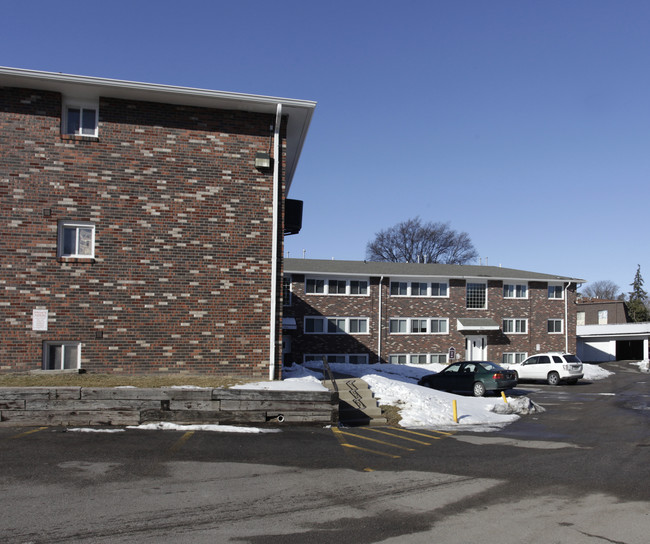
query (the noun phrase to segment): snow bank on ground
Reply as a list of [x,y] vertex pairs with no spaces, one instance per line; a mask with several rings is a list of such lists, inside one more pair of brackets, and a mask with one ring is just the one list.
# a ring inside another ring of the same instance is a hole
[[264,390],[285,391],[322,391],[328,389],[321,384],[321,379],[312,374],[304,373],[298,377],[290,373],[290,377],[280,381],[266,382],[258,382],[232,386],[230,389]]
[[126,427],[127,429],[148,430],[170,430],[193,431],[210,431],[217,432],[240,433],[273,433],[282,432],[278,429],[264,429],[253,427],[243,427],[226,425],[210,424],[204,424],[184,425],[166,422],[152,423]]
[[646,373],[650,372],[650,360],[643,360],[645,361],[636,362],[631,364],[638,366],[641,372],[646,372]]
[[[390,364],[370,365],[333,363],[328,366],[336,374],[361,378],[368,383],[380,404],[395,406],[399,408],[402,419],[400,425],[407,427],[434,427],[438,429],[455,429],[472,427],[472,430],[495,430],[518,419],[519,415],[542,412],[542,408],[526,397],[506,397],[507,403],[499,396],[477,398],[447,393],[418,386],[417,382],[422,376],[442,370],[446,365],[440,364],[418,365],[394,365]],[[321,362],[311,362],[304,365],[295,364],[284,369],[285,376],[289,376],[293,379],[324,379],[325,373]],[[453,422],[453,400],[456,400],[458,423]]]
[[606,378],[614,373],[599,366],[595,364],[583,364],[583,369],[584,375],[583,379],[591,381],[600,380]]

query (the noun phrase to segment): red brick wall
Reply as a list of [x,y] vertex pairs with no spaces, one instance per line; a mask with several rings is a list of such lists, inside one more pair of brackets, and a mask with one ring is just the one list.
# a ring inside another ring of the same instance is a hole
[[[82,367],[91,372],[149,373],[154,372],[180,372],[268,378],[273,184],[272,174],[254,169],[255,152],[268,150],[274,116],[259,114],[100,98],[98,139],[61,136],[61,94],[21,89],[0,89],[0,224],[3,230],[0,245],[0,372],[41,369],[43,341],[82,341]],[[91,221],[96,224],[95,260],[72,261],[57,258],[57,222],[62,219]],[[39,308],[49,310],[49,331],[32,332],[32,310]]]
[[[542,351],[565,351],[565,334],[548,334],[546,321],[550,318],[565,320],[563,300],[548,299],[547,282],[528,282],[528,299],[504,299],[503,294],[503,282],[499,280],[488,280],[488,301],[486,310],[466,309],[466,280],[450,279],[448,298],[390,296],[390,278],[384,278],[381,298],[382,304],[381,362],[387,362],[390,354],[447,353],[452,346],[456,351],[458,359],[463,360],[465,356],[465,338],[471,334],[485,334],[488,340],[488,359],[500,363],[504,352],[526,352],[530,354]],[[304,353],[318,354],[368,353],[370,363],[377,362],[378,352],[379,278],[370,278],[370,296],[317,295],[304,293],[305,275],[292,274],[292,305],[285,307],[285,316],[295,316],[298,329],[292,332],[292,352],[287,359],[302,363]],[[369,334],[303,334],[303,317],[315,315],[342,317],[349,316],[370,318]],[[388,319],[398,317],[449,318],[449,334],[389,334]],[[503,318],[528,319],[528,334],[504,334],[501,330],[481,332],[457,330],[457,318],[492,318],[501,328]],[[575,352],[575,286],[569,288],[568,311],[569,350]]]

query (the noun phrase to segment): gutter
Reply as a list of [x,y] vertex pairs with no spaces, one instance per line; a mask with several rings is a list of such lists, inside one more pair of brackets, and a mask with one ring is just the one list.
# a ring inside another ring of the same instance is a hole
[[377,347],[378,358],[377,363],[381,363],[381,358],[382,336],[382,299],[383,283],[384,277],[383,274],[380,278],[379,287],[379,297],[378,320],[378,349]]
[[570,280],[565,287],[565,344],[565,353],[569,353],[568,344],[568,293],[569,293],[568,289],[572,283]]
[[273,152],[273,219],[272,256],[271,297],[270,320],[270,351],[269,380],[273,382],[275,374],[277,351],[277,295],[278,270],[280,263],[278,258],[280,201],[279,198],[279,167],[280,169],[279,143],[280,129],[282,117],[282,103],[278,103],[276,107],[276,115],[274,131]]

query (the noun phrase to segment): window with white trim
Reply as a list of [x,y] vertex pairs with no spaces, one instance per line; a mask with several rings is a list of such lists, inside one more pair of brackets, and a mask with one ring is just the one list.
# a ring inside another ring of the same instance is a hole
[[557,333],[562,333],[563,331],[563,320],[561,319],[549,319],[547,322],[547,329],[548,333],[554,334]]
[[447,334],[449,330],[448,322],[448,318],[432,318],[427,317],[423,318],[393,318],[389,319],[389,332],[392,334]]
[[68,135],[72,135],[98,137],[98,102],[90,102],[66,101],[64,105],[62,133]]
[[583,311],[578,311],[576,315],[577,317],[577,326],[580,326],[585,325],[585,312]]
[[469,309],[486,309],[487,305],[487,283],[472,283],[468,282],[466,285],[466,307]]
[[527,319],[506,318],[502,320],[502,328],[504,333],[515,334],[527,334]]
[[528,286],[525,284],[508,284],[504,283],[503,288],[503,298],[513,298],[526,299],[528,295]]
[[305,283],[305,293],[310,294],[337,295],[346,295],[367,296],[369,292],[368,289],[369,284],[368,280],[356,280],[333,278],[324,279],[316,278],[306,278]]
[[319,363],[325,359],[329,363],[364,364],[368,364],[368,354],[305,354],[303,358],[304,362],[318,361]]
[[317,317],[304,317],[304,330],[306,334],[368,334],[368,318],[324,317],[319,316]]
[[448,297],[448,284],[445,282],[432,282],[414,281],[410,282],[400,281],[392,281],[390,284],[390,296],[431,297]]
[[502,356],[502,361],[503,365],[517,364],[520,363],[527,358],[527,352],[505,352]]
[[95,224],[87,222],[65,221],[58,222],[58,257],[94,258],[95,240]]
[[76,369],[80,368],[81,354],[81,342],[45,342],[43,345],[43,370],[59,370]]
[[548,299],[564,299],[564,288],[562,284],[548,284]]
[[600,325],[604,324],[608,324],[608,311],[606,310],[599,310],[598,313],[598,324]]
[[388,357],[389,364],[427,364],[436,363],[447,364],[447,354],[443,353],[431,353],[429,354],[395,354]]

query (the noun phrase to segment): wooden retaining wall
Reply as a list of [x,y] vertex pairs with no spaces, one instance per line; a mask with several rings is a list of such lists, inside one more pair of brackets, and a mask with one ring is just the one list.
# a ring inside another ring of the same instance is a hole
[[288,391],[237,389],[126,388],[36,387],[23,388],[0,388],[0,426],[63,425],[136,425],[149,422],[170,422],[186,424],[248,424],[257,426],[264,425],[309,424],[336,424],[338,420],[338,393],[327,391]]

